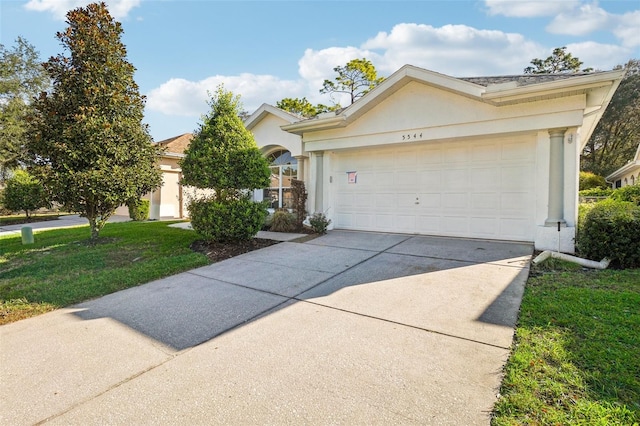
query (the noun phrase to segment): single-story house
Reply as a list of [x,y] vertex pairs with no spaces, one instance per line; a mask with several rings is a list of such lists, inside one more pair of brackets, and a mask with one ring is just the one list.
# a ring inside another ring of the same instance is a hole
[[578,204],[579,156],[624,75],[624,70],[587,73],[457,78],[409,65],[405,65],[379,85],[347,108],[307,120],[264,104],[245,121],[263,152],[271,161],[273,173],[270,188],[257,192],[257,199],[268,197],[273,207],[288,207],[289,177],[304,180],[308,193],[308,212],[325,212],[333,228],[344,229],[533,242],[537,249],[558,249],[573,253]]
[[611,184],[613,189],[631,185],[640,184],[640,144],[639,144],[635,154],[634,159],[629,162],[625,165],[612,173],[605,178],[607,182]]
[[[184,151],[188,146],[193,137],[192,133],[187,133],[158,142],[157,145],[165,149],[159,160],[159,166],[162,172],[162,186],[156,190],[142,198],[150,200],[150,205],[149,218],[154,220],[163,219],[182,218],[188,215],[186,208],[187,200],[190,194],[194,190],[188,188],[184,188],[180,183],[182,176],[179,164],[180,159],[184,157]],[[116,214],[121,215],[129,215],[127,206],[121,206],[116,210]]]

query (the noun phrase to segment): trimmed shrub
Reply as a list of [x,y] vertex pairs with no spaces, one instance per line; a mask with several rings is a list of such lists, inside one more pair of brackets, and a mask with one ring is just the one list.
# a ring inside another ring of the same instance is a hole
[[134,221],[143,221],[149,219],[150,202],[146,199],[131,199],[127,204],[129,213],[129,217]]
[[579,192],[579,196],[584,197],[607,197],[613,194],[614,190],[610,188],[590,188],[592,189],[580,190]]
[[268,213],[265,203],[258,203],[251,200],[247,197],[222,201],[211,198],[194,199],[188,206],[192,228],[207,241],[232,242],[251,239],[262,228]]
[[327,219],[324,213],[314,213],[309,220],[311,227],[316,233],[321,234],[325,234],[329,225],[331,222],[331,220]]
[[607,199],[596,204],[588,211],[584,217],[583,223],[579,225],[579,231],[577,241],[577,247],[580,254],[584,257],[598,261],[606,257],[611,259],[613,266],[621,268],[635,268],[640,267],[640,207],[630,202]]
[[270,230],[274,232],[292,232],[297,229],[296,216],[294,214],[284,210],[277,210],[272,216]]
[[640,206],[640,184],[636,184],[619,188],[612,192],[611,197],[612,199],[620,201],[625,201],[634,203]]
[[579,174],[579,191],[586,190],[597,188],[606,188],[609,186],[606,181],[604,177],[595,174],[591,172],[585,172],[581,171]]
[[6,180],[6,186],[2,193],[1,203],[8,211],[24,211],[28,220],[32,212],[40,208],[49,206],[44,188],[40,181],[24,170],[16,170],[14,174],[10,179]]

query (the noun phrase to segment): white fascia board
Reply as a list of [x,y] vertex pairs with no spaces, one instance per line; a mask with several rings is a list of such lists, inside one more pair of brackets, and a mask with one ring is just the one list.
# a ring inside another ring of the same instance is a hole
[[631,171],[637,169],[635,168],[640,168],[640,159],[635,161],[631,162],[620,168],[605,178],[605,180],[609,182],[613,182]]
[[625,69],[612,71],[574,77],[548,82],[516,87],[498,85],[492,86],[488,86],[486,92],[482,95],[482,99],[489,101],[497,105],[504,103],[541,97],[557,95],[567,93],[574,93],[610,85],[616,88],[625,73]]
[[340,115],[327,118],[317,118],[294,123],[287,125],[281,126],[282,130],[295,134],[300,135],[307,131],[311,131],[324,130],[342,127],[346,126],[346,120],[344,115]]
[[180,159],[185,157],[185,154],[175,153],[168,152],[164,152],[161,156],[161,157],[166,158],[176,158]]
[[295,115],[281,109],[265,103],[263,103],[259,108],[246,119],[244,123],[246,128],[250,130],[252,128],[256,126],[267,114],[272,114],[290,123],[293,123],[301,121],[301,118]]

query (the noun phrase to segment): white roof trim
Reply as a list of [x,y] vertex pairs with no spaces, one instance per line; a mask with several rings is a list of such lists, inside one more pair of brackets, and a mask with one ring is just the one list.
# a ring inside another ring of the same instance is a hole
[[[606,107],[626,70],[620,70],[570,77],[549,82],[531,84],[517,87],[512,84],[501,84],[491,85],[487,87],[435,72],[410,65],[405,65],[364,96],[340,112],[328,117],[317,117],[282,126],[283,130],[300,135],[307,131],[317,131],[345,127],[411,81],[416,81],[470,98],[497,106],[508,104],[549,97],[556,97],[573,93],[584,93],[591,89],[609,86],[611,90],[601,106]],[[602,114],[603,108],[600,107],[598,112]]]
[[252,128],[260,122],[263,118],[269,114],[272,114],[290,123],[294,123],[300,121],[302,118],[294,114],[288,112],[281,109],[265,103],[263,103],[259,108],[246,119],[244,123],[246,128],[250,130]]
[[631,171],[636,169],[636,168],[640,169],[640,145],[639,143],[634,159],[620,168],[615,171],[606,177],[605,180],[609,182],[614,182],[618,178],[623,176]]

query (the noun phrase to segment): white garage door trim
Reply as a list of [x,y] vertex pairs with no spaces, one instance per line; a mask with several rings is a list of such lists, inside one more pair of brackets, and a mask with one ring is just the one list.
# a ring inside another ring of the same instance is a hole
[[331,192],[334,226],[339,229],[343,229],[496,239],[523,241],[533,241],[535,236],[535,196],[536,192],[535,171],[535,137],[520,137],[469,142],[442,142],[385,148],[334,152],[331,158]]

